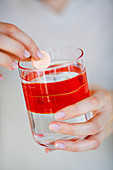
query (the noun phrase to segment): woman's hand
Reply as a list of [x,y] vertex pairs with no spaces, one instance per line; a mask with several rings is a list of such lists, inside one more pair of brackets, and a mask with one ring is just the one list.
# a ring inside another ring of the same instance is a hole
[[[84,114],[89,112],[93,112],[93,118],[92,118],[88,121],[84,123],[70,123],[55,121],[50,123],[49,128],[51,130],[55,132],[57,132],[68,135],[78,136],[79,138],[84,137],[86,138],[83,140],[67,141],[59,140],[55,141],[54,146],[57,149],[73,152],[80,152],[90,150],[94,150],[98,148],[101,144],[108,134],[110,134],[113,129],[112,130],[113,115],[112,98],[109,92],[102,90],[93,90],[90,97],[83,100],[73,105],[67,107],[61,110],[54,115],[56,119],[61,121],[76,117]],[[46,148],[46,152],[48,152],[52,150]]]
[[[11,70],[13,70],[17,68],[18,67],[16,62],[13,60],[19,60],[17,61],[23,60],[27,60],[31,59],[28,57],[32,56],[35,60],[36,59],[42,58],[42,54],[40,53],[39,49],[33,40],[25,33],[19,29],[19,28],[12,24],[4,23],[0,22],[0,65],[5,67]],[[1,74],[0,75],[0,80],[4,79],[3,78]]]

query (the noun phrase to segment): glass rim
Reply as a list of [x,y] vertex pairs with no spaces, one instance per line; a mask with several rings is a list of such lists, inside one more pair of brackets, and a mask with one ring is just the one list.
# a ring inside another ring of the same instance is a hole
[[[45,71],[43,72],[48,71],[55,69],[57,69],[58,67],[58,69],[62,67],[64,67],[71,64],[77,60],[83,57],[84,53],[84,52],[81,48],[71,47],[53,47],[51,48],[45,49],[45,52],[47,50],[61,48],[77,49],[79,49],[81,53],[79,56],[79,57],[76,58],[76,60],[70,61],[65,63],[58,66],[59,65],[52,67],[43,69],[29,68],[22,67],[20,64],[22,62],[23,64],[24,61],[18,61],[18,65],[19,69],[25,70],[28,71],[28,70],[31,71],[38,71],[36,72]],[[29,62],[31,61],[27,61],[25,62]]]

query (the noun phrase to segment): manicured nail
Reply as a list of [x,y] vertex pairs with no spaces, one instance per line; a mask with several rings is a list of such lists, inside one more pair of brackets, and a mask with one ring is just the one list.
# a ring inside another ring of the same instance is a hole
[[29,58],[30,57],[30,53],[26,50],[24,52],[24,56],[25,58]]
[[56,130],[56,131],[60,130],[60,126],[56,124],[50,124],[49,127],[50,130]]
[[18,67],[17,63],[13,61],[12,66],[13,69],[17,69]]
[[37,56],[41,59],[43,59],[44,58],[41,52],[38,50],[37,52]]
[[3,76],[0,75],[0,81],[2,81],[4,79]]
[[56,143],[55,146],[56,149],[65,149],[65,145],[64,144],[59,142],[60,143]]
[[55,116],[56,119],[61,119],[65,117],[65,112],[64,111],[60,111],[56,113]]

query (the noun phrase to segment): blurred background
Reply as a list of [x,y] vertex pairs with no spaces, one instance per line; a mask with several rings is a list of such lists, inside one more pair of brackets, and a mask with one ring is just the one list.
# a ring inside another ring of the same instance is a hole
[[[63,6],[62,10],[57,7],[53,7],[42,0],[0,0],[0,21],[14,24],[25,32],[35,40],[40,49],[57,46],[76,46],[82,48],[85,52],[86,63],[89,83],[97,84],[107,89],[113,90],[113,0],[70,0]],[[10,71],[0,66],[0,73],[2,73],[4,77],[4,81],[0,82],[0,170],[39,170],[59,170],[57,169],[66,170],[82,170],[87,168],[87,170],[113,170],[113,136],[108,137],[97,150],[80,153],[73,153],[62,151],[55,151],[49,154],[46,154],[43,147],[38,145],[33,139],[32,136],[23,95],[18,70]]]

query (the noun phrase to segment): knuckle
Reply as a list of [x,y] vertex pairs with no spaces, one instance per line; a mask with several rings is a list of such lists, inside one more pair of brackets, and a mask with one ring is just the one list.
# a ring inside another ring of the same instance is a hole
[[31,39],[29,39],[27,45],[27,46],[29,49],[33,48],[34,44],[34,41]]
[[[70,124],[70,128],[68,128],[68,131],[69,135],[76,135],[76,133],[75,128],[73,124]],[[67,134],[67,131],[66,132]]]
[[9,35],[13,35],[17,30],[18,29],[17,26],[16,26],[12,24],[8,24],[7,26],[7,30]]
[[79,145],[79,144],[74,143],[72,142],[68,142],[70,143],[66,144],[66,150],[72,152],[79,152],[81,149]]
[[[25,47],[20,43],[18,43],[15,48],[18,54],[22,54],[22,56],[25,50]],[[17,47],[18,44],[18,49]]]
[[77,116],[78,115],[79,116],[81,112],[81,107],[80,109],[79,103],[75,104],[74,104],[68,107],[68,111],[67,112],[69,116],[71,111],[72,115],[76,115]]
[[94,150],[98,149],[99,145],[100,147],[100,143],[96,138],[93,142],[93,146],[92,150]]
[[32,56],[35,56],[36,55],[37,47],[35,44],[34,40],[30,39],[29,39],[27,43],[27,47],[29,51],[30,51]]
[[19,57],[19,58],[24,56],[25,47],[21,44],[17,42],[18,43],[14,44],[13,48],[15,55]]
[[91,135],[95,134],[99,131],[100,127],[98,123],[96,123],[92,122],[91,124],[91,122],[89,123],[90,131]]

